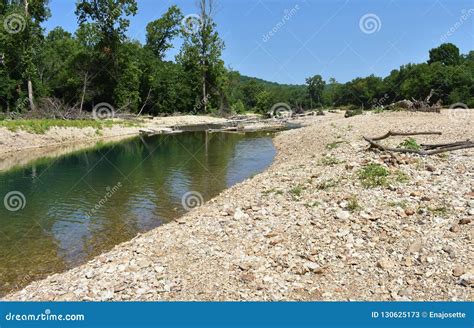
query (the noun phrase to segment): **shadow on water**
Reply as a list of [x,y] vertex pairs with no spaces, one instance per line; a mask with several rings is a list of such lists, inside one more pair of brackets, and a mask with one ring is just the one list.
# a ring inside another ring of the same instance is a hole
[[0,295],[21,287],[31,281],[52,273],[62,271],[82,263],[119,243],[133,238],[137,233],[147,231],[172,220],[186,212],[182,202],[183,196],[192,192],[207,201],[223,190],[263,170],[272,163],[275,153],[270,133],[229,134],[221,133],[187,132],[181,134],[137,138],[121,143],[80,152],[67,156],[39,161],[24,167],[0,173]]

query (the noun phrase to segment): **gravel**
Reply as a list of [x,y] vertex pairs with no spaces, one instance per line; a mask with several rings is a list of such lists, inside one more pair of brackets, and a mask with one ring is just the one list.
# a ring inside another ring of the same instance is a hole
[[[443,136],[416,137],[419,143],[433,143],[464,140],[473,137],[472,118],[457,122],[444,110],[441,114],[400,112],[357,116],[345,120],[342,114],[331,114],[302,120],[306,127],[281,133],[274,140],[278,153],[274,163],[266,171],[223,192],[217,197],[174,222],[140,235],[83,265],[66,272],[53,275],[7,296],[9,300],[228,300],[473,300],[474,257],[473,252],[474,228],[470,213],[474,199],[474,183],[473,150],[464,150],[428,157],[401,155],[394,156],[368,151],[362,135],[377,136],[389,131],[440,130]],[[363,188],[357,172],[368,163],[377,163],[388,169],[387,185],[371,188]],[[398,145],[404,138],[395,139],[387,144]]]

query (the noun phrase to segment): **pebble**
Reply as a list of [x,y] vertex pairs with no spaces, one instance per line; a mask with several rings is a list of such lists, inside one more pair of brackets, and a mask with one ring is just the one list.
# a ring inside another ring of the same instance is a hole
[[470,272],[469,272],[460,276],[458,283],[463,286],[468,287],[474,287],[474,274]]
[[459,277],[465,273],[465,271],[463,267],[461,266],[455,266],[452,271],[453,276],[458,277]]
[[419,253],[422,247],[422,242],[418,240],[419,241],[416,241],[410,245],[408,251],[411,253]]
[[234,216],[234,220],[240,221],[241,220],[245,218],[246,214],[239,208],[238,207],[235,211]]
[[389,270],[395,267],[395,266],[394,262],[387,258],[381,258],[377,263],[377,267],[378,267],[385,270]]
[[349,219],[350,215],[351,214],[347,211],[341,211],[343,210],[336,212],[335,218],[341,220],[345,220]]
[[466,218],[462,218],[464,219],[459,220],[459,224],[462,225],[470,224],[471,223],[471,219]]

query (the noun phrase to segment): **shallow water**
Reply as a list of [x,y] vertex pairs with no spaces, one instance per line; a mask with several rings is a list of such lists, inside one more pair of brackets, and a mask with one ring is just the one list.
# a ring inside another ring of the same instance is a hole
[[235,134],[194,132],[186,132],[181,134],[149,137],[140,137],[114,145],[104,146],[53,159],[44,159],[24,167],[0,173],[0,295],[23,286],[46,275],[73,267],[111,248],[118,243],[131,239],[139,232],[147,231],[176,218],[201,201],[210,199],[223,190],[263,170],[270,165],[276,153],[268,133]]

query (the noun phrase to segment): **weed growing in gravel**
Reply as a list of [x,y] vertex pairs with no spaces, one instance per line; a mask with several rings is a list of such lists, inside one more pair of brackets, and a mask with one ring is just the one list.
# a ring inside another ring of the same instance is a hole
[[367,188],[375,187],[380,186],[387,186],[388,182],[389,171],[383,166],[379,164],[368,164],[359,170],[358,174],[363,186]]
[[406,173],[401,170],[397,170],[396,172],[395,170],[395,180],[398,182],[402,183],[406,183],[410,181],[410,176]]
[[330,166],[343,163],[343,162],[332,156],[325,156],[321,158],[319,162],[319,165],[326,166]]
[[420,150],[421,148],[421,147],[414,138],[407,138],[409,139],[405,139],[399,146],[399,147],[411,150]]
[[430,207],[426,208],[434,215],[445,216],[447,216],[448,212],[449,212],[448,208],[444,206],[441,206],[439,207],[432,208]]
[[272,193],[274,193],[278,195],[282,195],[283,193],[283,191],[273,188],[272,189],[266,190],[261,193],[264,195],[268,195]]
[[307,208],[312,208],[317,207],[321,205],[321,203],[317,201],[315,201],[310,203],[306,203],[303,205]]
[[343,143],[346,141],[335,141],[331,143],[329,143],[326,145],[326,149],[330,150],[334,149],[338,147]]
[[300,197],[304,189],[300,186],[297,186],[293,188],[289,191],[293,198]]
[[330,188],[335,187],[337,185],[337,181],[336,181],[332,179],[328,179],[330,180],[323,181],[318,184],[317,187],[318,190],[326,190]]
[[402,209],[406,209],[408,207],[408,203],[405,201],[390,201],[386,204],[389,206],[394,207],[401,207]]
[[353,195],[349,198],[347,208],[352,212],[358,211],[358,210],[362,209],[362,208],[359,203],[356,196],[354,195]]

